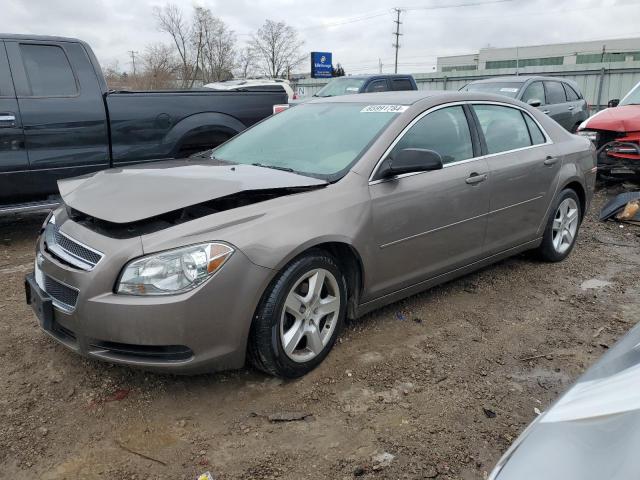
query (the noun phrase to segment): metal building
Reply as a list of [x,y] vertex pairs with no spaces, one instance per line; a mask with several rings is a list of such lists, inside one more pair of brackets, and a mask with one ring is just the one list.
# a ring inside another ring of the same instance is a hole
[[[609,100],[624,97],[634,85],[640,82],[640,38],[595,41],[506,48],[483,48],[476,54],[441,57],[437,60],[437,71],[428,73],[412,73],[420,89],[457,90],[473,80],[506,75],[544,75],[561,77],[575,80],[594,112],[606,106]],[[293,84],[294,88],[302,88],[302,96],[311,96],[326,84],[327,80],[309,80],[303,79]],[[349,66],[345,64],[345,69],[349,72]]]

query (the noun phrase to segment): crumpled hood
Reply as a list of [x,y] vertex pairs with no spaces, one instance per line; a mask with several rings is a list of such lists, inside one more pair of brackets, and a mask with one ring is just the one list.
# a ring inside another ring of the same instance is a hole
[[580,127],[580,130],[586,129],[591,130],[602,130],[620,132],[631,132],[640,130],[640,105],[625,105],[617,107],[605,109],[595,114],[583,122]]
[[120,224],[138,221],[197,204],[245,191],[266,190],[281,188],[321,186],[326,185],[325,181],[288,172],[248,165],[221,165],[210,162],[183,160],[175,160],[130,167],[106,170],[90,175],[59,181],[58,186],[64,202],[75,210],[102,220]]

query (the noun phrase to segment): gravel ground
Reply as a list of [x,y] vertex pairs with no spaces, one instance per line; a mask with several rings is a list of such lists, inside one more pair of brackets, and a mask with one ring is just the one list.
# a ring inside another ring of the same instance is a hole
[[595,221],[608,192],[601,190],[581,230],[578,245],[569,259],[559,264],[540,263],[522,255],[380,310],[348,325],[331,355],[319,368],[301,380],[284,382],[250,370],[192,377],[163,376],[79,358],[41,333],[34,316],[24,302],[23,277],[32,267],[34,240],[43,215],[13,216],[0,219],[0,390],[0,477],[14,479],[191,479],[208,470],[215,479],[426,479],[484,479],[504,450],[535,416],[534,409],[544,410],[573,381],[640,318],[640,227]]

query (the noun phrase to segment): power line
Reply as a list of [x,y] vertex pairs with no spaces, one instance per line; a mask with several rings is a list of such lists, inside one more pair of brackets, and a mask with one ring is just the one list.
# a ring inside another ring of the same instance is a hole
[[464,3],[449,5],[423,6],[407,7],[397,7],[405,11],[426,10],[434,10],[441,9],[458,8],[476,6],[481,6],[491,4],[511,2],[516,0],[488,0],[490,1],[478,2],[472,2]]

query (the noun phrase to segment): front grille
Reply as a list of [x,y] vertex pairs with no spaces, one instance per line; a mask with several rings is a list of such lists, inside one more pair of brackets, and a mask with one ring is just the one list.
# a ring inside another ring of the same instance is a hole
[[44,278],[44,289],[47,294],[52,297],[54,304],[60,308],[67,311],[72,311],[76,306],[78,295],[78,290],[63,284],[52,278],[45,275]]
[[48,223],[45,229],[45,242],[47,251],[61,261],[74,267],[82,269],[87,271],[93,269],[98,262],[102,259],[103,255],[99,252],[90,248],[65,234],[61,232],[59,227],[54,221]]

